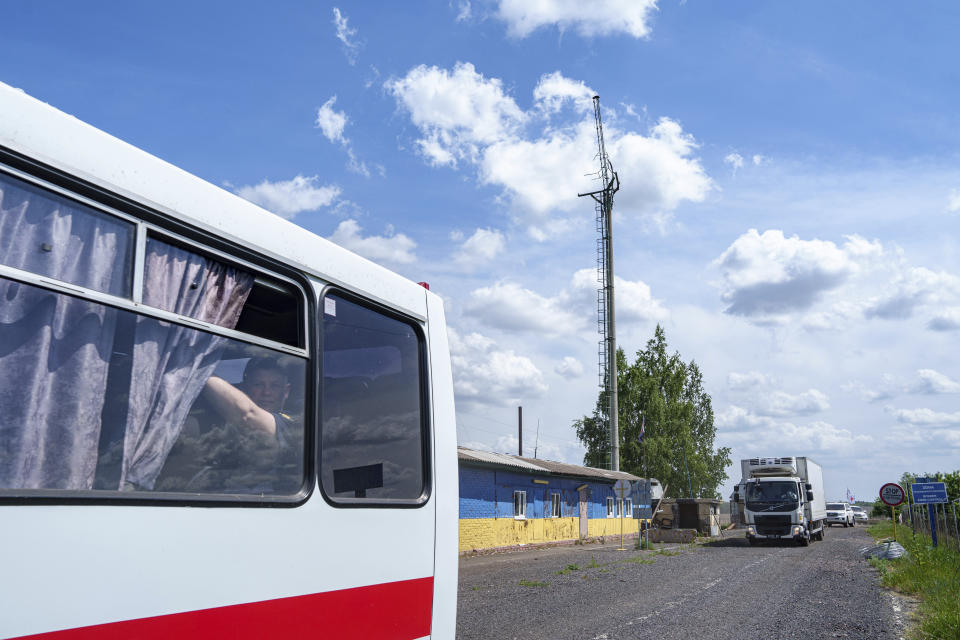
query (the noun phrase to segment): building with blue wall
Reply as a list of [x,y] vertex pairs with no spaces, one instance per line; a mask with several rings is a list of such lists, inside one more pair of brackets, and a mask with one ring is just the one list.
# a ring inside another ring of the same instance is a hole
[[[460,490],[460,552],[618,535],[637,533],[639,519],[650,518],[649,482],[632,474],[563,463],[474,450],[461,447],[458,451]],[[631,493],[621,504],[615,496],[612,485],[621,478],[631,483]]]

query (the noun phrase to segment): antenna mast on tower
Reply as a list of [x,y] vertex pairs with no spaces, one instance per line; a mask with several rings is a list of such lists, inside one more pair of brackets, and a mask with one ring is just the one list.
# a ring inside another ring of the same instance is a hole
[[599,96],[593,96],[600,168],[598,176],[603,189],[587,193],[582,193],[577,196],[590,196],[595,200],[596,226],[599,236],[597,243],[598,305],[598,327],[600,338],[598,353],[600,385],[602,391],[604,413],[603,417],[609,426],[611,449],[610,469],[619,471],[619,453],[616,338],[614,295],[614,279],[612,233],[612,218],[613,196],[620,188],[620,183],[605,150]]

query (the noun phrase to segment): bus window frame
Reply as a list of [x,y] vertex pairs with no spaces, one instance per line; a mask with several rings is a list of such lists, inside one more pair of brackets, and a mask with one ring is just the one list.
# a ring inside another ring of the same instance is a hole
[[[0,504],[175,506],[213,507],[297,507],[309,500],[317,483],[316,445],[319,440],[319,405],[320,379],[317,366],[318,344],[310,328],[316,326],[316,297],[309,276],[281,262],[187,224],[171,215],[150,208],[144,204],[85,182],[74,176],[11,153],[0,145],[0,172],[134,225],[135,233],[130,297],[119,297],[0,264],[0,276],[63,295],[75,297],[136,314],[146,316],[302,358],[306,361],[304,387],[304,434],[302,483],[296,494],[270,495],[102,490],[34,489],[0,489]],[[135,297],[142,294],[143,259],[147,235],[151,234],[161,240],[170,239],[197,252],[252,271],[291,286],[300,298],[302,347],[295,347],[141,304]],[[90,195],[102,195],[104,200],[95,199]],[[27,170],[35,169],[37,176]]]
[[[351,509],[358,508],[421,508],[430,502],[433,486],[433,426],[431,406],[430,374],[426,332],[424,328],[425,323],[390,307],[361,296],[339,285],[327,284],[319,292],[317,307],[322,307],[325,297],[332,294],[357,305],[408,325],[413,329],[418,341],[418,358],[420,385],[421,460],[422,488],[418,498],[350,498],[333,496],[327,493],[323,485],[322,474],[323,418],[321,406],[317,418],[317,435],[315,449],[316,466],[314,479],[319,492],[331,507]],[[318,405],[323,403],[324,317],[321,313],[317,324],[318,366]]]

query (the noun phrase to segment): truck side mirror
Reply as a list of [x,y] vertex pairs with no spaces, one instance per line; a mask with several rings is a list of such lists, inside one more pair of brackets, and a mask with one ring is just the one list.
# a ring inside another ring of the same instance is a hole
[[805,486],[805,490],[810,491],[813,489],[812,484],[808,483],[806,483]]
[[814,499],[814,495],[812,491],[807,489],[806,494],[806,500],[811,503]]
[[739,493],[735,491],[733,494],[733,502],[737,503],[741,502],[740,501]]

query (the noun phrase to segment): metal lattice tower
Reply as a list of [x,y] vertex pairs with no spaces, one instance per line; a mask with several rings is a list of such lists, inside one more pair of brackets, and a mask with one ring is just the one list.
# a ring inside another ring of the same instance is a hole
[[598,282],[597,315],[600,338],[598,350],[599,379],[604,410],[603,418],[609,427],[611,446],[610,469],[619,471],[619,451],[616,348],[612,232],[612,216],[613,196],[619,189],[620,183],[605,150],[599,96],[593,97],[600,169],[596,175],[602,186],[600,190],[577,195],[592,197],[595,202],[597,241],[597,275]]

